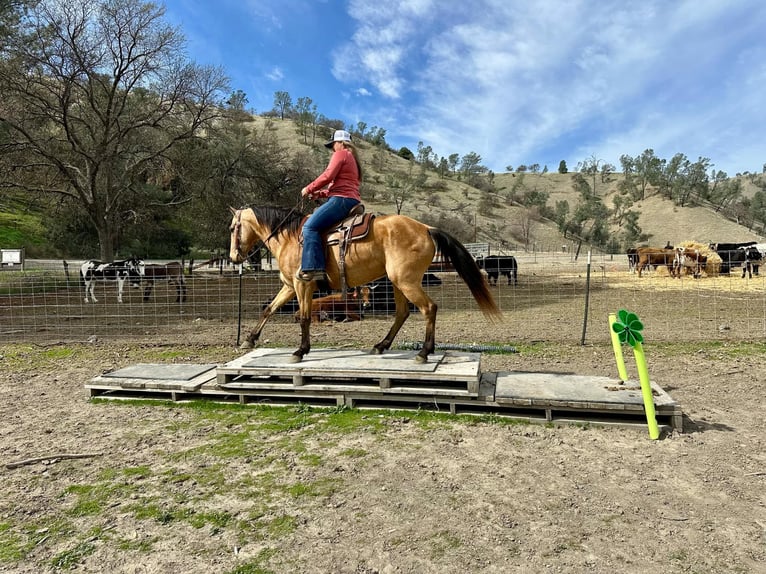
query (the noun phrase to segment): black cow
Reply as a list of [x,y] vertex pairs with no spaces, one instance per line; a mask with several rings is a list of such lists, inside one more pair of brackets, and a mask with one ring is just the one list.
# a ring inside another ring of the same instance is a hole
[[518,265],[514,256],[507,256],[492,255],[488,256],[477,258],[477,263],[480,269],[484,269],[487,273],[488,279],[490,285],[496,285],[500,274],[508,277],[508,285],[512,284],[517,285],[518,273]]
[[[395,313],[394,286],[387,276],[366,285],[370,288],[370,299],[369,306],[372,314],[391,314]],[[438,276],[431,273],[425,273],[420,284],[424,286],[438,286],[442,284],[442,280]],[[410,310],[414,312],[415,306],[410,302]]]
[[85,287],[85,302],[89,303],[89,294],[93,302],[97,302],[94,293],[94,289],[96,281],[116,281],[118,285],[118,302],[122,304],[122,294],[125,281],[129,281],[131,287],[139,288],[144,272],[145,266],[142,260],[133,257],[129,259],[106,264],[96,260],[90,260],[83,263],[80,271],[81,279]]
[[716,252],[722,260],[720,274],[729,274],[733,268],[737,268],[743,265],[747,259],[746,248],[753,246],[758,242],[752,241],[751,242],[735,243],[720,243],[710,244],[710,248]]

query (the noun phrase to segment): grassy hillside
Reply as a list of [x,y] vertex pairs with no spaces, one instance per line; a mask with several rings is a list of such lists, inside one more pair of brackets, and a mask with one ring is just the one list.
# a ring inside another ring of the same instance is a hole
[[[507,195],[514,188],[549,193],[548,204],[552,208],[557,201],[567,200],[572,210],[580,198],[572,185],[573,174],[548,173],[544,174],[528,174],[501,173],[495,175],[496,198],[488,215],[480,213],[479,204],[486,193],[451,178],[440,179],[435,173],[429,173],[426,186],[435,186],[439,191],[413,194],[412,199],[404,202],[402,213],[417,219],[424,214],[442,213],[446,216],[461,218],[475,230],[473,240],[492,243],[498,249],[503,241],[522,250],[525,234],[529,239],[528,249],[556,250],[568,242],[551,222],[540,220],[530,222],[525,208],[507,203]],[[640,212],[639,224],[643,232],[650,236],[648,244],[662,246],[668,241],[677,244],[685,241],[716,242],[766,241],[764,238],[706,208],[698,207],[677,207],[673,202],[654,195],[634,205],[632,209]],[[392,213],[397,209],[392,201],[383,199],[386,195],[386,177],[396,172],[406,173],[409,168],[408,161],[393,154],[387,154],[384,163],[380,161],[373,146],[365,142],[358,142],[366,173],[364,189],[365,202],[369,209],[377,212]],[[269,120],[258,117],[254,119],[254,127],[262,130],[266,124],[275,132],[281,144],[295,151],[307,148],[296,132],[294,124],[288,120]],[[610,210],[622,176],[616,173],[607,184],[597,181],[596,192]],[[757,188],[744,177],[745,195],[751,196]],[[615,225],[612,230],[620,232]]]
[[[525,174],[501,173],[495,175],[496,192],[492,194],[472,187],[453,178],[440,178],[437,174],[428,172],[424,190],[411,193],[401,204],[401,213],[422,220],[433,220],[440,217],[461,223],[465,241],[491,243],[494,251],[559,250],[565,245],[571,248],[571,241],[564,238],[551,221],[531,219],[526,208],[511,204],[508,199],[511,191],[538,191],[548,194],[547,204],[553,208],[557,201],[567,200],[571,210],[578,204],[579,196],[572,186],[572,174]],[[678,207],[654,194],[631,208],[640,212],[639,224],[643,232],[650,236],[648,243],[657,246],[692,241],[703,243],[714,242],[766,241],[764,238],[706,208]],[[380,151],[369,143],[362,141],[357,143],[365,170],[365,180],[362,191],[367,210],[378,213],[396,213],[397,207],[391,197],[389,179],[395,175],[400,178],[417,175],[408,161],[394,154]],[[45,257],[56,251],[44,245],[44,232],[39,215],[24,211],[8,201],[0,204],[0,248],[26,248],[28,257]],[[281,145],[292,153],[305,152],[312,149],[311,143],[305,144],[292,121],[257,117],[250,123],[253,130],[270,132]],[[596,193],[610,209],[621,177],[618,173],[606,184],[597,183]],[[320,138],[312,145],[321,169],[329,155],[321,146],[325,138]],[[751,195],[756,188],[744,178],[745,195]]]

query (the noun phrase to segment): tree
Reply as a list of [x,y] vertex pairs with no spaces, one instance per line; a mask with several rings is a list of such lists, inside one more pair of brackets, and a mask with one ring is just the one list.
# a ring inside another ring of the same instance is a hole
[[246,105],[249,101],[245,93],[242,90],[238,90],[232,93],[226,103],[229,108],[230,109],[237,112],[244,112]]
[[2,170],[0,185],[11,185],[27,191],[72,199],[81,205],[98,235],[101,260],[112,261],[121,229],[129,224],[133,207],[154,201],[178,203],[182,198],[147,196],[167,161],[168,152],[181,143],[198,137],[222,114],[222,95],[228,88],[228,81],[219,68],[198,66],[185,60],[183,35],[163,21],[165,8],[138,0],[112,0],[95,4],[88,0],[42,0],[7,39],[6,60],[0,63],[0,90],[4,96],[0,111],[0,129],[7,135],[0,152],[8,169]]
[[295,111],[297,116],[296,120],[299,134],[304,137],[304,143],[308,143],[308,137],[310,133],[312,137],[312,144],[315,142],[318,114],[316,105],[310,97],[302,97],[297,100]]
[[567,165],[565,160],[561,160],[559,164],[558,171],[559,174],[564,174],[568,173],[568,170]]
[[410,149],[406,147],[401,147],[397,153],[399,156],[409,161],[416,159],[414,154]]
[[407,172],[398,172],[392,175],[388,175],[386,179],[386,184],[391,198],[394,202],[397,214],[400,214],[405,201],[411,198],[416,191],[422,190],[426,181],[426,175],[419,170],[418,173],[414,173],[414,161],[409,161],[409,168]]
[[278,91],[274,93],[274,107],[279,113],[280,119],[284,120],[286,114],[289,114],[292,110],[292,106],[293,106],[291,97],[289,93],[285,91]]

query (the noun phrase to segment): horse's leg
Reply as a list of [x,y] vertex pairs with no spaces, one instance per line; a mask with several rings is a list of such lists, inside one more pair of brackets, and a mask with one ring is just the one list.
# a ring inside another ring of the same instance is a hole
[[[84,298],[85,303],[89,303],[89,296],[88,294],[93,282],[91,281],[93,280],[85,280],[85,300]],[[93,298],[92,293],[91,294],[91,298]]]
[[124,283],[125,279],[121,277],[118,276],[117,280],[118,286],[118,303],[122,303],[123,301],[122,296]]
[[[437,311],[437,306],[431,298],[423,291],[420,280],[414,283],[402,285],[402,291],[405,297],[415,305],[416,305],[425,319],[426,325],[425,337],[423,342],[423,346],[415,358],[416,362],[423,363],[427,362],[428,356],[435,351],[435,327]],[[405,309],[409,309],[406,300],[404,302]]]
[[144,294],[143,301],[146,302],[148,301],[152,291],[153,285],[154,284],[153,280],[147,280],[147,285],[144,291]]
[[399,330],[410,314],[408,301],[401,290],[394,284],[393,289],[395,304],[395,319],[393,324],[386,336],[380,341],[374,345],[371,354],[380,354],[389,349]]
[[180,302],[182,303],[186,301],[187,295],[187,289],[185,280],[183,276],[183,270],[181,271],[182,275],[180,277],[179,282],[181,291],[180,292]]
[[270,303],[266,306],[261,315],[259,322],[253,330],[249,334],[241,346],[243,348],[253,348],[258,340],[263,329],[268,320],[271,316],[275,312],[287,302],[295,296],[295,292],[291,286],[283,285],[281,289]]
[[301,331],[301,342],[299,347],[292,355],[291,362],[300,362],[305,355],[309,353],[310,349],[310,332],[312,308],[312,296],[316,286],[314,282],[304,283],[298,281],[296,290],[299,302],[299,311]]

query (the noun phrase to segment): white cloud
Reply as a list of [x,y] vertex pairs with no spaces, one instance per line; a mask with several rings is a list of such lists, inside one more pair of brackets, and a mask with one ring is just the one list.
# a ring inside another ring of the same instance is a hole
[[[536,155],[553,152],[559,144],[581,157],[566,158],[573,163],[596,153],[609,154],[608,162],[621,153],[637,154],[647,147],[708,157],[726,148],[721,134],[734,137],[730,127],[738,114],[757,113],[764,84],[763,62],[766,50],[757,30],[766,20],[761,4],[753,0],[742,5],[726,5],[712,0],[668,4],[663,2],[529,1],[488,0],[462,5],[424,1],[388,2],[353,0],[349,13],[359,24],[352,41],[340,51],[333,68],[335,76],[345,82],[368,82],[395,104],[400,125],[388,125],[389,133],[422,140],[439,154],[476,152],[495,170],[509,164],[542,162]],[[379,114],[391,114],[391,101],[379,103]],[[749,55],[738,54],[749,41]]]
[[284,74],[282,70],[278,67],[274,67],[266,74],[267,78],[273,81],[278,82],[284,78]]

